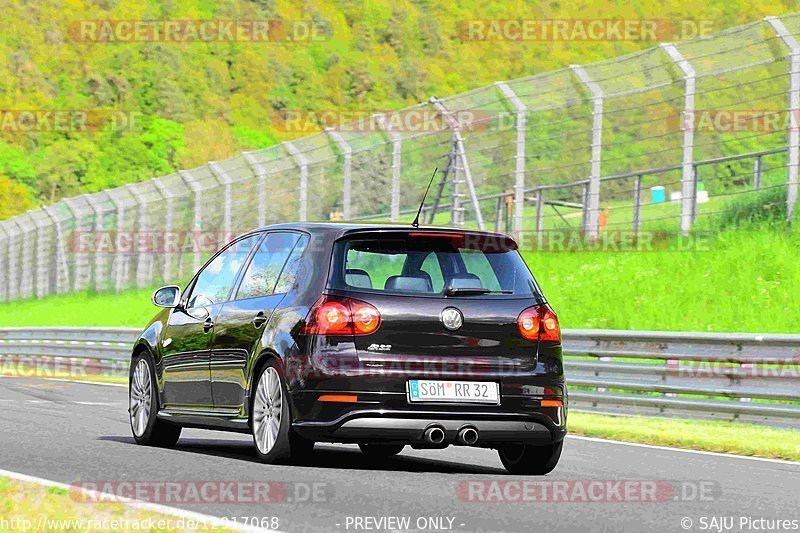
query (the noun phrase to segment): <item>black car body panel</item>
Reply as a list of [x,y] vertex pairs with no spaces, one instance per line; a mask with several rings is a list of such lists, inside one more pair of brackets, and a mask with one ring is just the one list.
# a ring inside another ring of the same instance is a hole
[[[145,351],[153,358],[162,408],[158,417],[183,426],[248,431],[254,378],[266,361],[279,361],[289,394],[293,429],[306,438],[319,441],[422,443],[424,430],[433,424],[444,428],[446,444],[455,442],[457,432],[466,425],[475,426],[481,435],[479,445],[493,447],[502,442],[558,442],[566,435],[566,392],[560,342],[532,341],[520,337],[517,321],[522,310],[547,303],[533,280],[529,294],[454,295],[428,294],[393,294],[377,290],[344,288],[333,283],[338,267],[337,240],[408,233],[467,234],[509,240],[505,236],[484,232],[391,225],[372,226],[329,223],[298,223],[268,226],[238,237],[237,242],[257,243],[229,264],[239,266],[229,296],[203,307],[202,313],[190,307],[197,278],[225,249],[213,256],[187,286],[178,308],[161,310],[136,341],[133,354]],[[377,330],[364,336],[307,334],[310,312],[323,296],[367,302],[380,312],[381,322]],[[291,234],[286,242],[304,242],[304,249],[293,256],[291,249],[277,279],[282,291],[250,298],[235,298],[248,266],[270,233]],[[497,404],[417,403],[409,401],[409,379],[497,382],[500,395]],[[461,310],[464,325],[452,332],[442,326],[442,312],[450,306]],[[322,395],[356,396],[356,401],[321,401]],[[562,401],[563,406],[542,406],[542,401]],[[284,274],[290,263],[291,275]]]

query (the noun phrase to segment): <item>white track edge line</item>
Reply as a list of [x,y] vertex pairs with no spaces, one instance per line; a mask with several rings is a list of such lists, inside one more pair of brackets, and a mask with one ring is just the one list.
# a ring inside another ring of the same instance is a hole
[[[222,522],[222,518],[155,503],[132,499],[123,499],[111,494],[92,490],[81,487],[80,489],[82,494],[94,499],[99,499],[106,495],[110,500],[135,509],[144,510],[210,524],[217,524],[227,529],[248,532],[263,532],[267,530],[229,521]],[[54,481],[6,470],[0,469],[0,475],[14,480],[36,484],[43,486],[59,488],[68,491],[74,491],[77,487]],[[276,530],[268,530],[273,533],[282,533]]]
[[582,440],[586,441],[639,447],[652,449],[699,454],[727,458],[766,462],[796,466],[800,466],[800,462],[778,459],[741,455],[684,448],[673,447],[631,442],[600,438],[575,435],[566,436],[571,439]]

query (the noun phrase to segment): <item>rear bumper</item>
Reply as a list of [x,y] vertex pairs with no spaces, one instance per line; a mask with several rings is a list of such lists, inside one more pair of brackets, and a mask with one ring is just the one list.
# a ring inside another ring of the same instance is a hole
[[492,447],[507,443],[548,444],[562,440],[566,434],[565,408],[560,408],[563,412],[555,416],[560,425],[549,416],[541,413],[515,414],[511,413],[412,411],[362,410],[350,411],[333,421],[296,421],[292,427],[303,437],[317,441],[352,443],[357,442],[377,442],[425,445],[424,432],[431,427],[441,428],[446,436],[442,445],[456,444],[459,431],[467,426],[479,432],[477,446]]

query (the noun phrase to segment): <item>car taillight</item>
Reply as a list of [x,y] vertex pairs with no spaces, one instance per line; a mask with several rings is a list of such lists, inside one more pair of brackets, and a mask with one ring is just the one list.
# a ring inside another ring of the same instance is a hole
[[556,313],[546,304],[541,307],[543,312],[540,321],[541,327],[540,341],[547,341],[560,342],[561,340],[560,328]]
[[378,329],[381,319],[380,314],[375,307],[365,302],[349,298],[332,296],[323,296],[311,309],[306,325],[300,333],[311,335],[369,335]]
[[530,307],[532,308],[525,309],[519,316],[517,321],[520,333],[525,338],[529,340],[538,340],[540,327],[539,322],[539,317],[540,313],[538,307]]
[[522,311],[519,316],[517,322],[520,333],[525,339],[532,340],[560,342],[561,338],[560,332],[560,328],[557,317],[553,310],[546,304],[528,308]]

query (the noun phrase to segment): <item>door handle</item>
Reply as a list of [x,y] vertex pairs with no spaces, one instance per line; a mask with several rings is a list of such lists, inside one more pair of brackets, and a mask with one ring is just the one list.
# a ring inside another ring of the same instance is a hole
[[203,329],[204,333],[208,333],[214,326],[214,324],[213,320],[209,317],[204,321],[203,325]]
[[263,311],[261,311],[253,318],[252,322],[253,326],[257,329],[264,325],[267,321],[267,319]]

